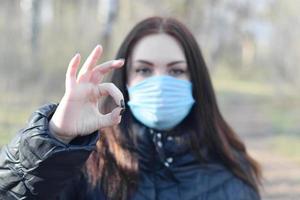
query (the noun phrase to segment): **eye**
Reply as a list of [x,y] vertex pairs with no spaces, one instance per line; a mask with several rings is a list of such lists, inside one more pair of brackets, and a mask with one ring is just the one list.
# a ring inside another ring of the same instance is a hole
[[170,74],[170,75],[174,76],[178,76],[182,75],[186,73],[186,70],[177,68],[172,68],[172,70],[171,68],[169,72]]
[[142,66],[144,67],[138,67],[135,69],[135,73],[136,73],[143,76],[147,76],[151,75],[152,71],[153,70],[149,67],[148,67]]

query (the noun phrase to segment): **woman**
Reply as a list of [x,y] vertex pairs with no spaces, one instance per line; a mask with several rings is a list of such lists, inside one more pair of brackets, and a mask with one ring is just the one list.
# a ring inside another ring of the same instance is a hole
[[[219,199],[255,200],[259,198],[260,169],[257,164],[248,154],[244,145],[223,118],[219,110],[207,68],[195,39],[185,26],[176,20],[168,18],[152,17],[137,24],[126,37],[117,54],[118,59],[95,66],[102,52],[101,46],[97,46],[85,62],[76,76],[80,61],[80,55],[76,54],[70,63],[66,75],[66,91],[58,106],[53,104],[44,106],[33,114],[27,128],[22,130],[11,143],[2,149],[0,160],[0,198],[5,199],[167,199]],[[113,69],[111,83],[102,83],[103,75]]]

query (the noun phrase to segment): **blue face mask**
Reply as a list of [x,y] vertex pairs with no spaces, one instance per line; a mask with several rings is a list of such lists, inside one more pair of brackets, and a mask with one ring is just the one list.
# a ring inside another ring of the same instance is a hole
[[195,102],[192,95],[192,84],[190,81],[174,78],[170,76],[154,76],[144,80],[133,86],[128,88],[129,98],[130,99],[128,103],[129,107],[135,118],[148,127],[153,128],[159,130],[167,130],[171,129],[177,125],[187,116],[190,111],[192,106]]

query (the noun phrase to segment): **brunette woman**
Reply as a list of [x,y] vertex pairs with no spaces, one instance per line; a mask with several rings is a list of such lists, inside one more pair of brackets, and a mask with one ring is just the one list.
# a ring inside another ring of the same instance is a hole
[[[27,127],[20,132],[11,143],[1,150],[0,161],[0,199],[57,199],[64,200],[85,199],[140,200],[144,199],[229,200],[260,200],[259,185],[261,174],[258,165],[248,154],[245,146],[221,115],[208,71],[200,50],[194,37],[184,25],[175,19],[169,18],[152,17],[139,22],[129,33],[120,47],[115,60],[109,61],[100,65],[96,64],[102,53],[102,47],[97,45],[77,74],[80,63],[80,54],[75,55],[70,62],[66,75],[65,93],[59,104],[50,104],[42,107],[33,114]],[[103,82],[103,75],[112,71],[111,82]]]

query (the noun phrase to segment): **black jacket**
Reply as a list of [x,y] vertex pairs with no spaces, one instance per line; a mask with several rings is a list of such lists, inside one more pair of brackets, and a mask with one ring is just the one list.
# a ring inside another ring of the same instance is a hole
[[[74,138],[69,144],[65,144],[59,141],[50,134],[48,127],[49,120],[56,109],[56,105],[51,104],[42,107],[32,115],[26,128],[21,130],[12,141],[1,149],[0,156],[0,199],[7,200],[23,199],[60,200],[101,200],[106,198],[98,187],[92,190],[82,169],[89,155],[94,149],[99,136],[97,132],[87,136]],[[138,150],[140,171],[140,180],[138,188],[134,195],[133,200],[152,200],[156,199],[163,200],[180,200],[184,199],[189,200],[260,200],[259,196],[252,188],[236,177],[228,170],[221,165],[213,162],[209,164],[199,164],[189,150],[183,143],[178,144],[176,138],[141,126],[137,132],[139,146]]]

